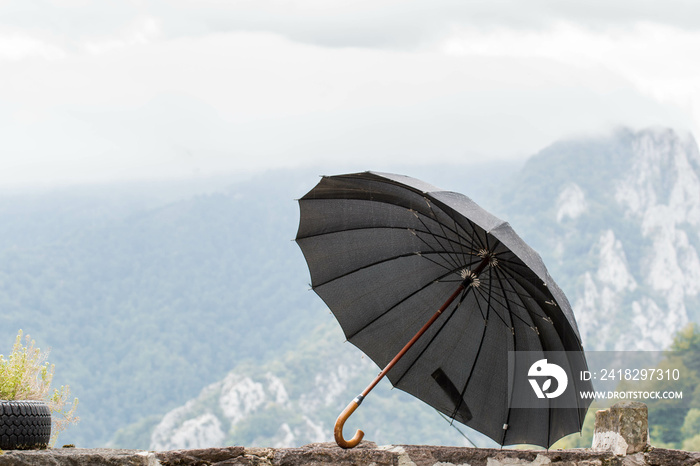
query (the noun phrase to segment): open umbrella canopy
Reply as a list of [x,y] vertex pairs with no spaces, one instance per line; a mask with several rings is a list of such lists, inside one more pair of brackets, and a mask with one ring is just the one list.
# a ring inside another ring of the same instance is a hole
[[[502,445],[526,443],[548,447],[563,436],[580,430],[590,401],[577,399],[578,392],[592,389],[590,382],[580,380],[579,373],[587,369],[577,326],[568,300],[550,276],[539,255],[519,238],[509,225],[490,214],[464,195],[443,191],[421,181],[400,175],[369,172],[325,177],[300,200],[300,224],[296,239],[309,266],[312,289],[327,303],[349,340],[385,370],[343,413],[349,415],[385,373],[393,385],[417,397],[444,414],[483,433]],[[565,380],[550,372],[546,358],[554,352],[560,355],[556,364],[563,369]],[[540,404],[521,403],[527,393]],[[344,447],[341,420],[337,441]]]

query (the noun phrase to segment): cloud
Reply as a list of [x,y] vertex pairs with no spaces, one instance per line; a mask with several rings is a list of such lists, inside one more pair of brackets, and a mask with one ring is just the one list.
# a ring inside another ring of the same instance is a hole
[[603,69],[583,69],[545,58],[522,58],[347,48],[335,49],[296,43],[278,35],[237,32],[150,42],[106,51],[100,55],[78,54],[59,61],[20,62],[4,76],[0,94],[4,115],[0,114],[0,136],[4,145],[4,155],[22,163],[4,163],[1,173],[4,182],[29,179],[102,180],[140,176],[175,176],[251,170],[324,162],[341,163],[351,160],[360,165],[421,164],[430,161],[468,162],[487,157],[520,157],[531,154],[562,135],[585,131],[600,131],[621,122],[632,125],[663,124],[670,117],[668,109],[630,89],[626,80]]
[[355,47],[415,49],[439,39],[454,28],[534,30],[549,29],[553,24],[568,22],[596,30],[631,27],[640,22],[651,22],[685,30],[700,30],[700,24],[695,20],[700,14],[700,4],[693,0],[670,0],[663,2],[652,0],[618,0],[612,1],[592,0],[585,2],[538,0],[527,1],[509,0],[494,2],[471,2],[460,0],[357,0],[350,2],[329,2],[325,0],[240,0],[233,2],[226,0],[154,0],[107,2],[96,0],[6,0],[0,4],[0,24],[9,24],[28,29],[49,31],[70,41],[79,41],[118,34],[138,17],[153,17],[162,22],[164,32],[170,38],[232,32],[268,32],[284,36],[291,40],[327,47]]
[[0,33],[0,61],[14,61],[29,57],[37,57],[49,60],[57,60],[65,57],[66,53],[62,48],[58,47],[51,43],[39,38],[19,33]]
[[[683,127],[700,131],[700,114],[694,113],[700,104],[700,64],[686,58],[700,54],[700,30],[686,30],[650,22],[637,23],[632,27],[594,31],[570,22],[561,22],[548,29],[526,32],[500,28],[487,32],[472,28],[455,28],[449,37],[445,38],[438,47],[450,55],[537,58],[545,58],[583,69],[605,69],[623,78],[627,85],[657,101],[675,106],[689,114]],[[597,88],[596,79],[588,79],[584,85]],[[607,78],[601,77],[599,83],[608,82]]]
[[161,34],[161,25],[159,20],[153,17],[147,16],[138,16],[118,31],[110,36],[103,38],[93,38],[86,40],[82,43],[83,48],[92,54],[98,55],[109,52],[113,50],[131,46],[144,45],[158,39]]
[[440,39],[454,28],[476,28],[485,31],[500,27],[520,31],[547,29],[561,22],[574,23],[589,29],[626,28],[641,22],[651,22],[686,30],[700,30],[700,24],[695,20],[700,14],[700,4],[690,0],[672,0],[662,3],[652,0],[630,0],[574,2],[554,2],[550,0],[482,2],[467,2],[460,0],[368,0],[330,3],[324,0],[252,0],[232,2],[219,0],[181,0],[172,2],[148,1],[149,9],[162,18],[171,37],[235,31],[269,32],[285,36],[290,40],[328,47],[354,47],[416,49]]
[[656,13],[651,3],[642,0],[639,12],[626,16],[614,5],[608,11],[595,2],[584,12],[572,4],[542,2],[508,3],[495,7],[483,2],[375,0],[330,5],[320,0],[192,1],[188,0],[103,2],[86,0],[0,2],[0,141],[0,183],[95,181],[140,176],[165,176],[252,170],[324,162],[339,163],[351,160],[361,169],[435,161],[464,162],[490,157],[525,157],[557,139],[576,133],[596,133],[621,124],[636,127],[658,125],[698,130],[699,68],[686,57],[700,55],[700,33],[669,16],[665,23],[637,21]]

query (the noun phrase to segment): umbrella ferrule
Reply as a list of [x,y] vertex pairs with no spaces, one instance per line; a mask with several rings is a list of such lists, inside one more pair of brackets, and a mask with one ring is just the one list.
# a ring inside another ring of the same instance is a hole
[[359,396],[355,397],[353,401],[359,406],[362,402],[364,400],[364,396],[362,395],[357,395]]

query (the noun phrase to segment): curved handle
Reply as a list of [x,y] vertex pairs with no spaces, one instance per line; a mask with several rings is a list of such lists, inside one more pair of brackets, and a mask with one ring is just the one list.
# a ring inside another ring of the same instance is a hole
[[343,437],[343,432],[344,423],[357,408],[359,406],[359,402],[355,399],[349,403],[349,404],[340,414],[336,421],[334,429],[334,434],[336,442],[340,447],[346,449],[355,447],[359,444],[364,436],[364,432],[358,429],[355,434],[354,437],[346,441]]

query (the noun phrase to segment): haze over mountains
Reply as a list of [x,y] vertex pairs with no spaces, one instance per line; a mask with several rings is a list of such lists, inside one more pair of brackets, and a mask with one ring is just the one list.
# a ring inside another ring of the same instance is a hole
[[[0,353],[8,350],[19,327],[33,336],[40,348],[51,347],[59,383],[69,383],[80,402],[81,425],[69,428],[60,441],[85,446],[113,445],[143,448],[172,448],[230,444],[286,446],[330,439],[335,416],[375,373],[377,368],[348,343],[319,298],[308,290],[308,271],[294,242],[299,210],[294,201],[316,184],[318,172],[300,170],[268,174],[252,179],[99,187],[0,196],[0,343]],[[446,189],[460,191],[506,221],[538,252],[574,307],[585,349],[664,349],[674,333],[689,321],[700,321],[700,229],[700,155],[694,139],[663,129],[637,131],[620,130],[609,136],[558,142],[531,157],[523,167],[486,164],[478,167],[413,167],[395,170]],[[429,408],[384,384],[345,428],[362,427],[374,442],[459,443],[464,440]]]
[[542,255],[548,267],[566,291],[576,313],[585,348],[601,350],[658,350],[669,346],[674,332],[690,321],[699,321],[700,262],[698,258],[700,213],[700,157],[697,144],[690,136],[682,137],[669,130],[654,129],[637,133],[621,130],[613,138],[556,143],[532,157],[502,199],[509,220]]

